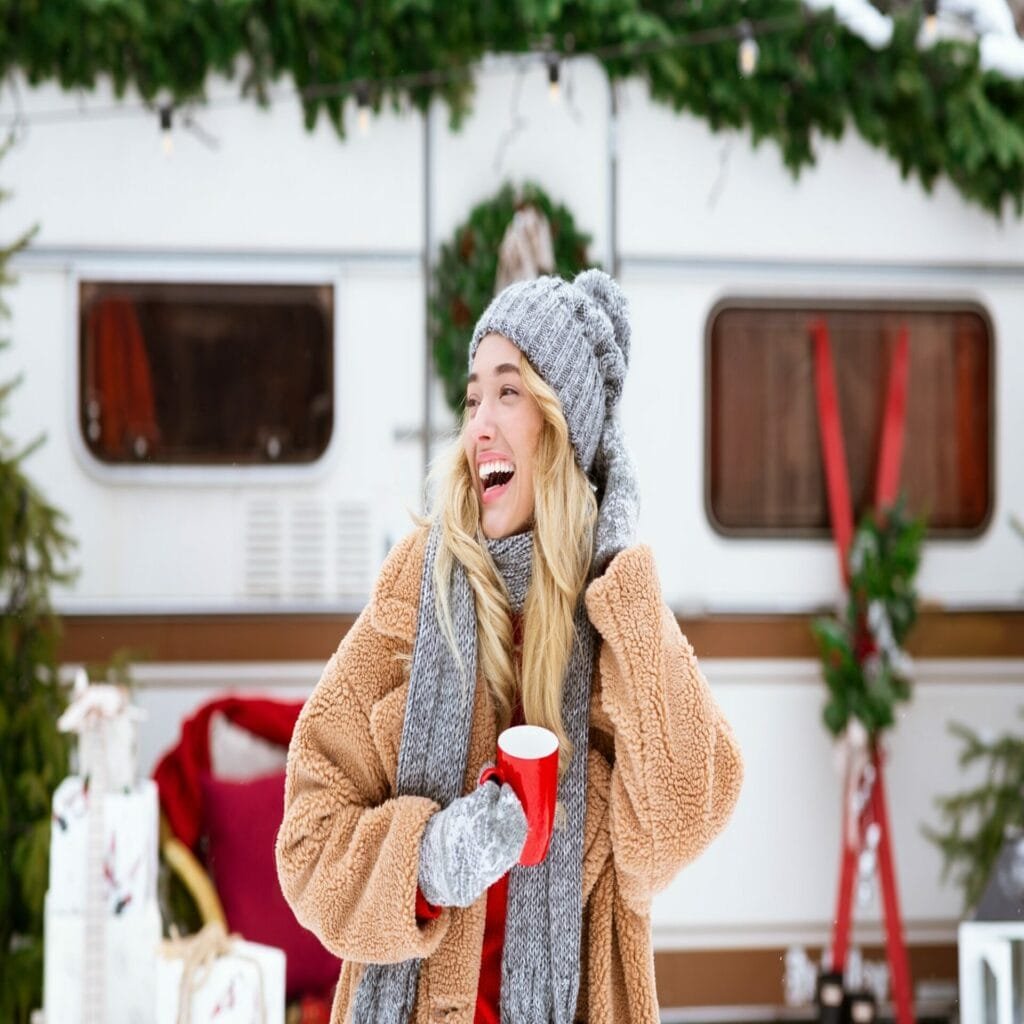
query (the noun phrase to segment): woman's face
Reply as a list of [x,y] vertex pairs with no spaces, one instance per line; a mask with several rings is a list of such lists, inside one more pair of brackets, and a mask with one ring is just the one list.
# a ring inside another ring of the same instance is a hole
[[492,333],[482,339],[475,354],[467,386],[466,403],[468,419],[463,435],[463,442],[481,507],[481,528],[487,539],[497,539],[520,532],[531,524],[534,508],[534,458],[543,427],[543,415],[535,399],[524,387],[519,372],[520,350],[503,335]]

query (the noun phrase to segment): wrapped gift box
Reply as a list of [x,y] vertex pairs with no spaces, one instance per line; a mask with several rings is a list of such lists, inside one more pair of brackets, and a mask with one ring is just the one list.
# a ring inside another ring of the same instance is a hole
[[[221,954],[197,971],[190,997],[190,1024],[283,1024],[285,1017],[285,954],[279,949],[233,938],[229,951]],[[197,942],[198,936],[164,944],[156,968],[156,1024],[177,1024],[185,959],[186,943]]]
[[48,904],[55,912],[85,912],[86,882],[90,800],[103,799],[103,882],[104,902],[113,917],[147,912],[146,908],[156,897],[158,822],[158,798],[155,783],[145,780],[129,791],[100,794],[88,788],[82,776],[70,776],[61,782],[53,797],[52,810]]
[[53,905],[47,896],[44,914],[44,1010],[47,1024],[80,1024],[83,1018],[83,1003],[85,999],[85,961],[87,948],[93,953],[102,945],[101,969],[98,973],[103,995],[102,1020],[107,1024],[153,1024],[155,1013],[153,998],[157,972],[157,953],[161,939],[161,922],[157,905],[153,900],[132,914],[106,917],[102,922],[101,942],[97,943],[95,933],[87,934],[85,914],[64,912]]

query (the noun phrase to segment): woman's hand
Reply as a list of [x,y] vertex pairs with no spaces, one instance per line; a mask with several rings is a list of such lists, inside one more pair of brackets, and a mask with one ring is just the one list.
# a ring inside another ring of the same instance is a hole
[[509,785],[499,785],[493,780],[481,785],[473,792],[456,800],[429,820],[423,833],[419,863],[419,885],[424,897],[433,905],[466,907],[475,902],[483,892],[518,862],[527,836],[527,820],[518,797]]
[[595,533],[594,576],[600,576],[617,553],[634,544],[639,510],[639,495],[634,466],[623,441],[621,425],[617,417],[612,417],[606,422],[595,460],[595,469],[603,485]]

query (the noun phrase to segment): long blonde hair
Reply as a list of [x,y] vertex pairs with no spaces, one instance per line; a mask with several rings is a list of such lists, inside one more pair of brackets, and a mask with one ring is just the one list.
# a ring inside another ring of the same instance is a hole
[[[460,664],[451,616],[449,581],[454,560],[465,568],[474,597],[477,621],[478,663],[496,703],[499,732],[509,725],[517,693],[521,694],[525,722],[546,727],[558,736],[560,747],[560,776],[567,770],[573,749],[562,722],[562,685],[575,637],[574,614],[578,599],[586,584],[591,560],[598,501],[587,478],[576,461],[558,396],[520,353],[520,374],[525,390],[538,402],[544,422],[534,458],[533,572],[523,611],[521,671],[513,654],[513,629],[507,592],[485,543],[480,523],[481,509],[462,436],[469,422],[465,412],[459,435],[435,462],[429,475],[436,488],[433,516],[416,520],[423,525],[438,520],[442,529],[434,569],[438,621],[456,660]],[[471,688],[476,680],[465,680]]]

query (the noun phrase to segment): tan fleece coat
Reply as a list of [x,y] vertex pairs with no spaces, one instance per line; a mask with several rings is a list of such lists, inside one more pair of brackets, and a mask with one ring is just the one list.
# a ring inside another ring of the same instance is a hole
[[[385,561],[370,601],[332,656],[297,722],[288,753],[285,810],[275,849],[281,886],[299,921],[344,961],[333,1005],[332,1024],[347,1022],[364,963],[423,958],[413,1021],[473,1024],[485,919],[486,894],[470,907],[445,909],[440,917],[420,926],[415,918],[419,845],[426,822],[440,807],[427,797],[393,795],[408,686],[398,655],[412,652],[427,531],[422,526],[396,545]],[[650,549],[642,544],[621,552],[585,593],[587,612],[601,639],[592,690],[583,872],[583,923],[577,1020],[600,1024],[656,1024],[658,1017],[650,927],[650,899],[724,827],[738,796],[743,766],[734,736],[715,703],[690,646],[663,600]],[[495,712],[488,688],[479,676],[463,793],[472,791],[482,767],[496,752]]]

